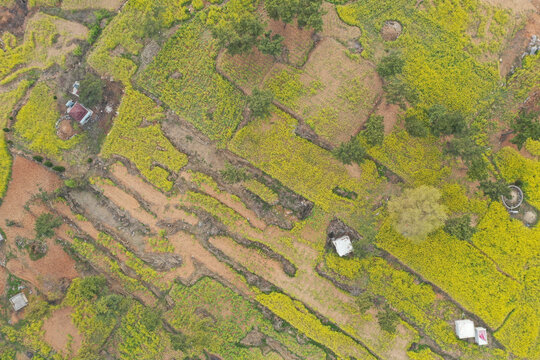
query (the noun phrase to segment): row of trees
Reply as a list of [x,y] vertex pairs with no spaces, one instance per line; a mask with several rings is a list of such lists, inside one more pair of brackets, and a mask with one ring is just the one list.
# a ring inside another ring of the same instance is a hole
[[[213,19],[212,33],[222,47],[226,48],[231,55],[250,52],[256,46],[261,52],[275,56],[281,55],[283,37],[270,31],[265,31],[266,25],[256,12],[253,4],[245,5],[238,1],[229,1],[225,8],[220,11],[218,15],[214,14],[217,19]],[[307,27],[317,30],[322,30],[322,14],[321,10],[322,0],[267,0],[264,7],[271,19],[283,21],[286,25],[296,19],[299,27]]]

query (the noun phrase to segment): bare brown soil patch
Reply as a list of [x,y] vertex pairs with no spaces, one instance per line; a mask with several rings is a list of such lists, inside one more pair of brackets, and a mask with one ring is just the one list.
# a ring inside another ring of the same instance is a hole
[[156,214],[157,219],[165,221],[172,221],[180,219],[192,225],[197,224],[198,220],[195,216],[176,208],[179,200],[175,197],[169,198],[151,185],[143,181],[139,176],[129,173],[128,169],[120,163],[116,163],[110,167],[110,170],[116,180],[127,188],[140,195],[151,207],[152,212]]
[[486,3],[500,7],[509,9],[515,12],[522,12],[534,10],[540,10],[537,1],[535,4],[535,0],[482,0]]
[[65,356],[71,355],[72,356],[78,352],[82,344],[82,337],[75,325],[73,324],[71,316],[73,310],[70,306],[54,311],[50,317],[44,321],[43,328],[44,332],[44,340],[54,348],[57,352],[61,353]]
[[309,51],[313,48],[314,44],[314,38],[313,40],[314,31],[308,28],[299,29],[297,25],[296,20],[295,20],[289,24],[283,22],[270,19],[264,10],[260,10],[262,18],[268,23],[268,30],[271,30],[273,34],[280,34],[284,39],[282,43],[286,49],[288,62],[296,66],[300,66],[304,64]]
[[380,115],[384,117],[384,128],[385,134],[391,133],[394,128],[397,124],[399,119],[399,116],[402,111],[398,105],[394,104],[388,104],[383,96],[381,100],[375,111],[375,115]]
[[[9,245],[12,249],[16,249],[15,240],[17,236],[33,238],[34,234],[33,226],[36,217],[45,212],[49,212],[45,206],[35,205],[29,207],[29,212],[25,211],[23,207],[31,198],[33,194],[38,193],[40,188],[50,193],[61,184],[60,180],[56,175],[39,165],[20,156],[15,156],[12,171],[12,180],[8,186],[8,190],[0,209],[0,218],[14,220],[18,226],[4,227]],[[31,261],[25,251],[19,251],[18,256],[7,263],[7,268],[17,276],[37,286],[44,293],[55,297],[65,283],[78,275],[73,261],[53,239],[47,239],[48,250],[46,256],[36,261]]]
[[0,28],[2,32],[7,31],[17,36],[23,35],[24,31],[24,25],[28,11],[25,2],[21,1],[15,1],[15,5],[9,8],[5,7],[0,7]]
[[97,9],[105,9],[113,11],[118,9],[123,5],[124,0],[64,0],[62,3],[62,9],[69,10]]

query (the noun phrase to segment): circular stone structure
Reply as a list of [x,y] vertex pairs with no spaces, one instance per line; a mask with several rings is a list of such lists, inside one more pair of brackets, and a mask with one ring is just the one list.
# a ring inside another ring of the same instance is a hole
[[507,187],[511,190],[510,191],[509,197],[501,196],[502,201],[504,205],[507,209],[512,210],[517,209],[522,204],[523,200],[523,194],[522,190],[518,187],[514,185],[510,185]]
[[397,21],[391,20],[387,20],[384,24],[381,30],[381,34],[382,38],[386,41],[394,41],[398,38],[401,33],[403,29],[402,25]]

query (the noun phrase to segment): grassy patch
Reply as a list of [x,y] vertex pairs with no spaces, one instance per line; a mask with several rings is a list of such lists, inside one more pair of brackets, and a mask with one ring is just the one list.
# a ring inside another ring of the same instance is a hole
[[166,103],[181,117],[193,123],[195,127],[214,140],[224,142],[231,137],[242,117],[242,113],[246,100],[242,93],[235,88],[215,71],[215,60],[218,48],[216,42],[200,21],[195,20],[182,26],[174,36],[169,39],[159,54],[138,79],[138,83],[147,90],[155,94]]

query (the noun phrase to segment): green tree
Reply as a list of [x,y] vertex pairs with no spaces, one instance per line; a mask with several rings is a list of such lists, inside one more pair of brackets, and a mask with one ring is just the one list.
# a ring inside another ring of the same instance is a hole
[[382,330],[394,334],[396,331],[397,324],[399,323],[399,317],[397,313],[386,306],[384,310],[377,312],[377,318],[378,322]]
[[363,135],[364,135],[368,144],[372,146],[379,145],[383,144],[384,136],[384,117],[379,115],[372,114],[368,119],[365,126],[365,130],[363,131]]
[[414,189],[406,189],[401,196],[391,199],[388,203],[388,209],[395,222],[395,229],[404,236],[416,240],[422,240],[430,233],[442,226],[447,218],[445,206],[439,203],[441,196],[440,192],[436,188],[429,186],[423,185]]
[[414,103],[418,101],[416,93],[405,84],[405,82],[396,76],[392,76],[387,79],[383,85],[383,89],[385,94],[386,101],[390,104],[396,104],[405,110],[405,102]]
[[263,53],[271,55],[275,57],[279,56],[282,53],[283,47],[282,43],[283,39],[282,35],[276,34],[272,35],[272,31],[268,31],[259,41],[257,46],[259,50]]
[[466,128],[466,124],[465,120],[462,115],[456,112],[451,112],[446,109],[443,105],[438,104],[429,108],[428,113],[430,121],[430,126],[432,133],[436,136],[456,134],[461,134]]
[[321,11],[322,0],[265,0],[265,8],[271,19],[280,20],[287,24],[291,23],[293,19],[297,18],[297,23],[300,28],[304,27],[308,27],[318,31],[322,30],[322,9]]
[[461,240],[465,241],[469,241],[475,232],[475,228],[470,226],[471,219],[469,215],[463,215],[465,216],[454,218],[448,219],[445,224],[444,231],[451,235],[452,235]]
[[274,96],[272,92],[268,90],[259,90],[258,88],[254,88],[252,94],[248,99],[248,105],[250,109],[253,116],[256,117],[267,117],[270,113],[271,106]]
[[356,138],[352,138],[349,142],[343,143],[333,151],[333,155],[343,163],[346,164],[351,164],[352,162],[361,163],[364,159],[366,152],[365,150]]
[[499,179],[495,181],[486,180],[481,182],[479,187],[484,193],[487,196],[493,201],[499,201],[501,198],[501,196],[509,196],[510,191],[507,184],[502,180]]
[[419,137],[425,137],[429,134],[429,130],[425,122],[420,119],[417,115],[411,114],[405,117],[405,128],[408,133],[412,136]]
[[102,101],[103,97],[103,85],[101,79],[97,76],[89,72],[85,77],[80,84],[80,90],[79,94],[81,101],[84,105],[88,107],[92,107],[98,104]]
[[34,227],[37,239],[41,239],[48,238],[54,236],[54,229],[59,227],[62,223],[62,219],[60,217],[56,217],[49,213],[44,213],[39,216],[36,220]]
[[517,134],[511,141],[512,143],[517,145],[520,150],[529,137],[534,140],[540,140],[540,118],[539,120],[540,112],[531,112],[521,111],[518,117],[513,121],[511,126],[512,130]]
[[232,55],[244,53],[251,51],[254,46],[258,44],[259,38],[263,32],[263,25],[260,21],[257,16],[252,13],[246,11],[236,16],[228,16],[223,18],[212,30],[213,36],[217,39],[219,44],[227,49],[228,52]]
[[403,69],[404,64],[404,60],[400,56],[399,54],[394,52],[382,58],[377,65],[376,69],[380,76],[384,78],[387,78],[394,75],[401,74]]

